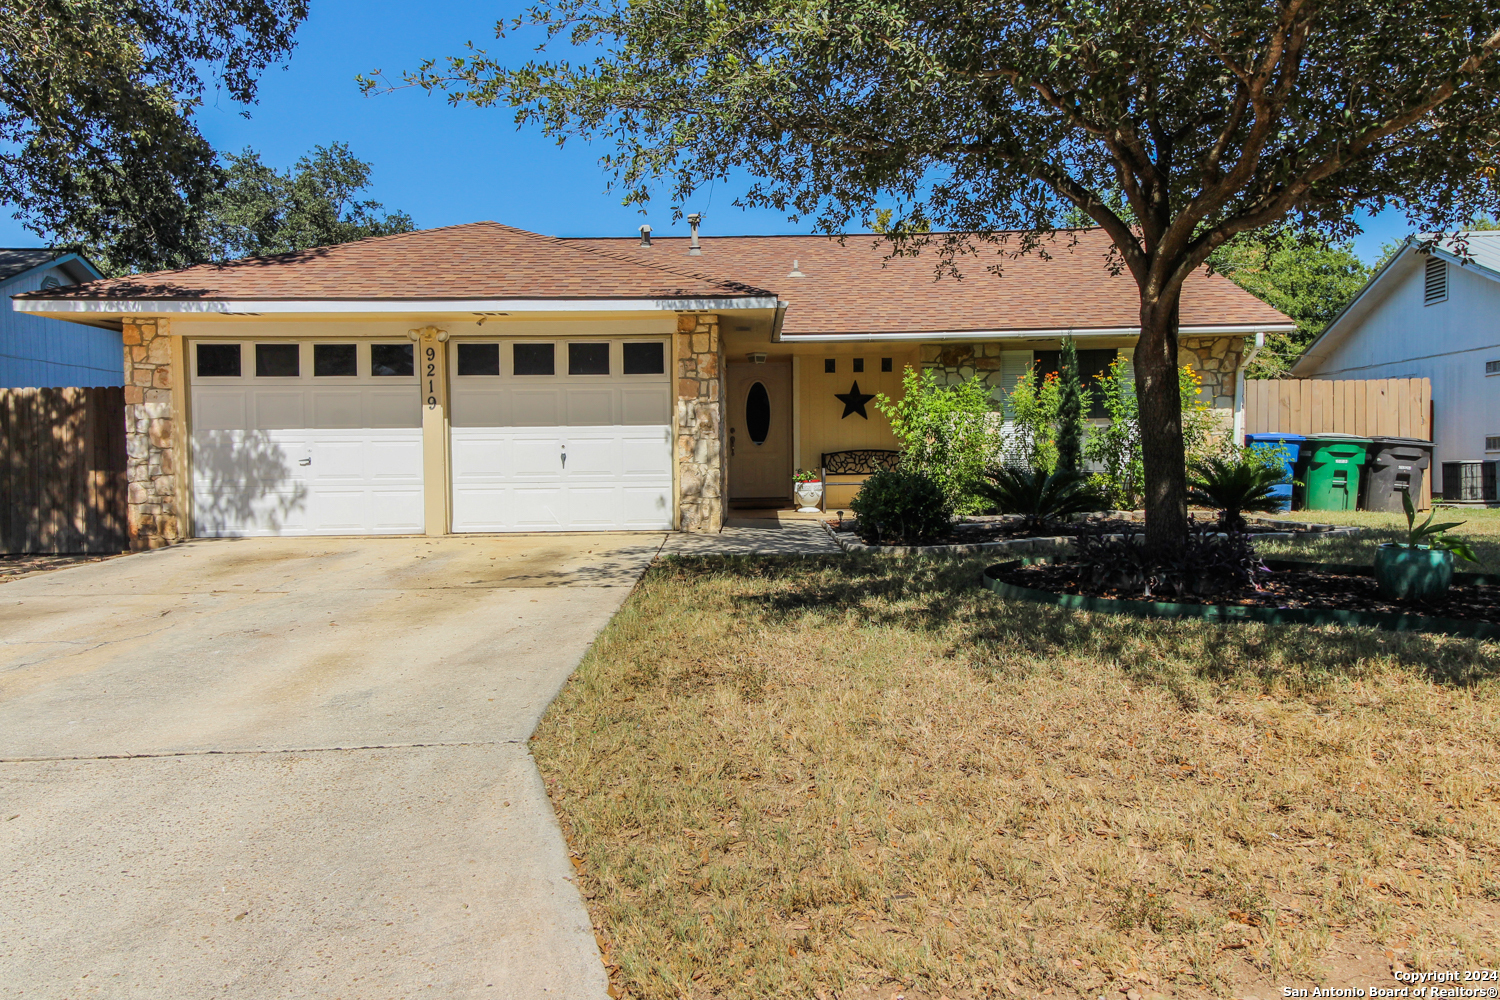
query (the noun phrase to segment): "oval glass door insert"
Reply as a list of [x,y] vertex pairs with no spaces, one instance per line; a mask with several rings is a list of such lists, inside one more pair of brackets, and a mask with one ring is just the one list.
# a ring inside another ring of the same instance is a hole
[[754,445],[762,445],[768,436],[771,418],[771,408],[768,393],[763,383],[757,381],[750,388],[747,394],[745,406],[745,418],[746,430]]

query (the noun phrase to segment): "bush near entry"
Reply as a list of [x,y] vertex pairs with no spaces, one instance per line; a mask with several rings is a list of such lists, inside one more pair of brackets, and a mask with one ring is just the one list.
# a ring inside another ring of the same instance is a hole
[[869,476],[850,505],[857,518],[856,532],[868,544],[918,545],[932,543],[948,533],[954,512],[952,499],[936,478],[916,469],[904,467],[894,470],[883,470]]

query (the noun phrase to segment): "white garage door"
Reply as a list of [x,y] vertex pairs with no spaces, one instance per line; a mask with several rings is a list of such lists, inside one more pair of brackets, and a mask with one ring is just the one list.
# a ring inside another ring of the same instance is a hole
[[262,343],[198,342],[192,345],[192,468],[195,535],[210,536],[415,533],[424,530],[420,401],[412,365],[413,344],[329,341]]
[[671,529],[672,461],[666,339],[613,340],[580,338],[573,340],[462,341],[450,344],[453,496],[453,531],[654,530]]

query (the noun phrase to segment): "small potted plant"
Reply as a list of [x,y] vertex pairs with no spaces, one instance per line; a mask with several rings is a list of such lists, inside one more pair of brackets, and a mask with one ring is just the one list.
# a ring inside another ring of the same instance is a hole
[[1471,563],[1477,561],[1467,543],[1446,538],[1443,533],[1467,522],[1432,523],[1435,511],[1420,526],[1415,523],[1415,510],[1408,491],[1401,496],[1408,526],[1406,542],[1384,543],[1378,548],[1374,564],[1375,576],[1381,595],[1388,600],[1429,600],[1443,596],[1451,586],[1453,575],[1453,561],[1455,557]]
[[823,486],[821,473],[814,470],[801,470],[794,474],[794,492],[800,505],[798,512],[817,512],[823,495]]

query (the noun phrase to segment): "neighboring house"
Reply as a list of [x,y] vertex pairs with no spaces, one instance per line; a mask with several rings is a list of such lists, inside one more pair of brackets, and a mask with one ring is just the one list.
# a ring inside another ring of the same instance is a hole
[[101,278],[100,272],[81,255],[42,248],[0,248],[0,321],[0,388],[33,387],[120,386],[123,379],[119,331],[63,322],[11,310],[6,300],[17,294],[66,287]]
[[[1295,377],[1337,380],[1424,378],[1432,380],[1434,469],[1442,462],[1500,458],[1500,232],[1475,232],[1445,241],[1426,254],[1409,239],[1306,350],[1290,371]],[[1467,258],[1460,252],[1461,244],[1467,245]]]
[[[897,395],[907,365],[939,369],[946,379],[981,378],[999,389],[1072,334],[1092,367],[1131,351],[1138,332],[1138,301],[1131,277],[1109,273],[1107,240],[1096,230],[1062,236],[1041,256],[1006,261],[1003,278],[971,266],[965,280],[934,280],[933,257],[887,259],[872,237],[752,237],[654,241],[550,238],[487,222],[396,235],[295,253],[95,283],[17,299],[19,310],[85,324],[122,324],[132,369],[126,389],[132,536],[139,547],[195,535],[667,529],[718,530],[728,505],[788,500],[794,468],[816,466],[825,451],[896,447],[890,428],[870,399],[877,392]],[[1181,312],[1183,356],[1203,370],[1206,394],[1230,420],[1247,336],[1292,328],[1291,321],[1222,277],[1200,273],[1187,282]]]

